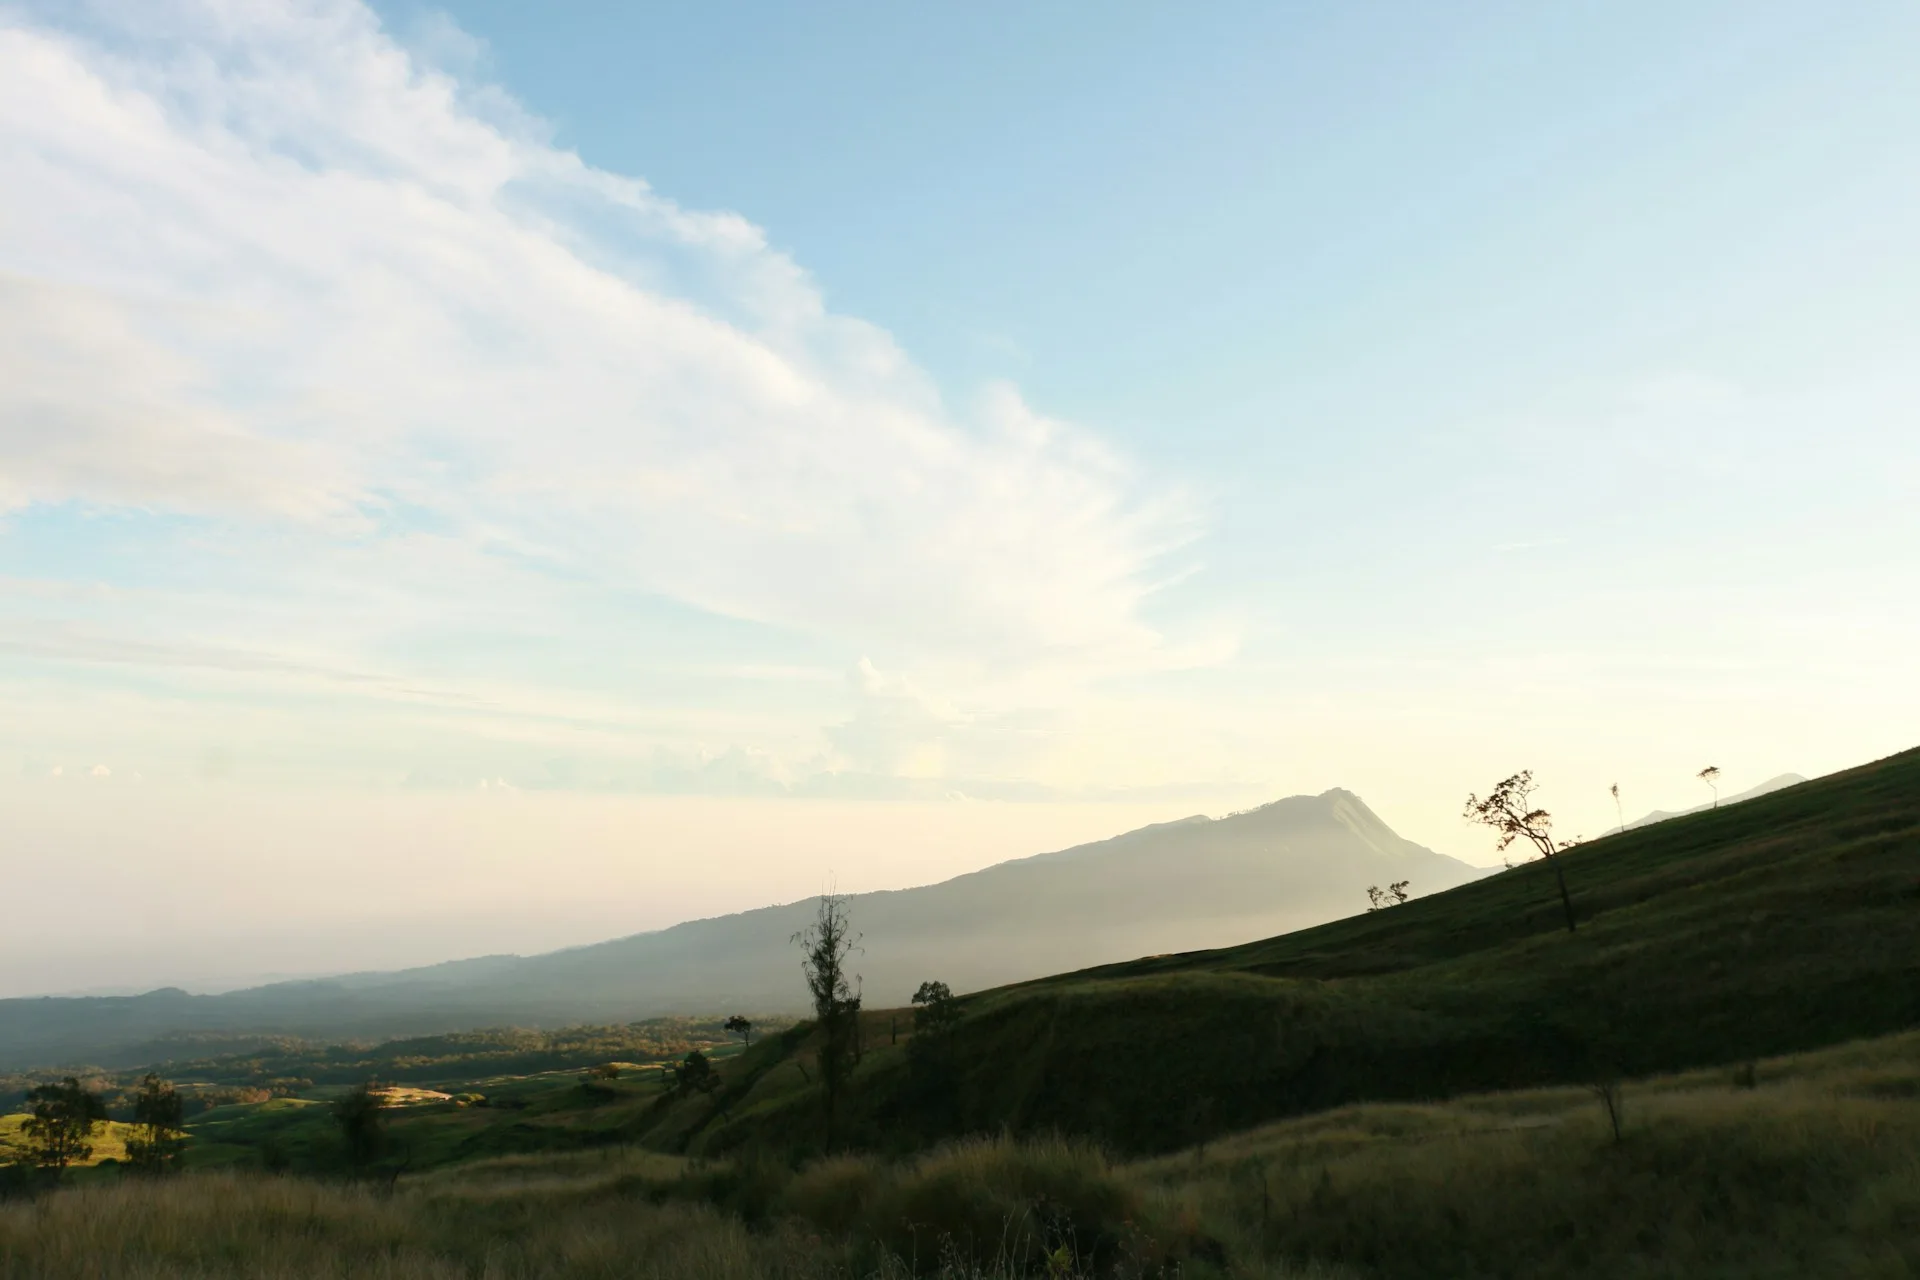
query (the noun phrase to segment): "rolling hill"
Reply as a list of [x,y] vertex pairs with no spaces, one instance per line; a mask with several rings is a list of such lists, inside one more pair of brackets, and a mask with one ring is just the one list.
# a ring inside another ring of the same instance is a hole
[[[941,1075],[919,1070],[880,1014],[842,1110],[842,1142],[906,1149],[952,1132],[1002,1129],[1092,1134],[1119,1150],[1161,1151],[1259,1122],[1358,1101],[1435,1099],[1469,1091],[1561,1083],[1600,1084],[1626,1076],[1747,1061],[1920,1026],[1920,749],[1743,802],[1599,839],[1562,854],[1580,925],[1567,932],[1549,870],[1537,861],[1400,906],[1221,950],[1152,956],[968,996]],[[779,1069],[810,1051],[801,1030],[742,1054],[717,1100],[687,1102],[655,1121],[651,1141],[678,1149],[719,1151],[746,1144],[803,1147],[818,1140],[821,1101],[806,1072]]]
[[[1185,951],[1297,929],[1350,913],[1364,905],[1366,886],[1407,879],[1417,895],[1467,883],[1485,872],[1401,839],[1349,791],[1286,799],[1226,818],[1191,817],[1066,850],[1007,862],[931,886],[853,896],[851,914],[865,941],[859,964],[870,1006],[903,1002],[919,981],[939,977],[958,990],[972,990],[1159,952]],[[681,1013],[800,1012],[805,998],[791,937],[811,920],[815,902],[805,900],[533,957],[493,956],[395,972],[281,983],[208,997],[171,989],[134,996],[0,1000],[0,1068],[84,1061],[110,1066],[139,1064],[185,1052],[155,1041],[183,1033],[273,1033],[327,1039],[422,1035],[487,1026],[552,1027]]]

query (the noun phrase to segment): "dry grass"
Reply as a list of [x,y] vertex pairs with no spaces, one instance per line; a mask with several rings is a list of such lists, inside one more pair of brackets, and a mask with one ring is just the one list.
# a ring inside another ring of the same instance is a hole
[[184,1277],[261,1280],[578,1280],[609,1277],[739,1280],[761,1277],[824,1277],[845,1274],[835,1251],[790,1232],[754,1233],[720,1211],[689,1205],[645,1206],[586,1198],[565,1204],[549,1196],[445,1200],[411,1190],[386,1199],[369,1190],[273,1177],[208,1174],[163,1182],[73,1190],[0,1213],[0,1273],[44,1280],[141,1280]]
[[638,1151],[506,1157],[407,1179],[394,1193],[293,1179],[210,1173],[148,1184],[126,1179],[0,1206],[0,1275],[66,1280],[386,1278],[390,1280],[584,1280],[588,1277],[785,1278],[1049,1275],[1299,1277],[1902,1277],[1920,1273],[1920,1034],[1756,1064],[1752,1073],[1699,1072],[1628,1083],[1622,1141],[1616,1142],[1592,1094],[1572,1089],[1521,1091],[1429,1105],[1354,1106],[1252,1130],[1192,1151],[1122,1166],[1081,1143],[969,1140],[901,1161],[847,1155],[791,1171],[775,1165],[686,1161]]
[[1516,1092],[1423,1107],[1353,1107],[1254,1130],[1208,1148],[1135,1166],[1134,1174],[1211,1225],[1236,1256],[1330,1259],[1378,1277],[1909,1276],[1920,1272],[1920,1036],[1905,1035],[1757,1065],[1750,1088],[1737,1071],[1697,1072],[1627,1084],[1624,1131],[1618,1143],[1592,1093],[1565,1089]]

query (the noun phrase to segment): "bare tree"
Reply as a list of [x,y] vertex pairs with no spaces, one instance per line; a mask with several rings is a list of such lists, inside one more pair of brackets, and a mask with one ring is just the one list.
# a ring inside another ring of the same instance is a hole
[[1610,793],[1616,804],[1616,809],[1620,824],[1618,829],[1623,834],[1625,830],[1624,815],[1621,799],[1619,785],[1616,781],[1610,788]]
[[1532,845],[1554,870],[1569,932],[1576,932],[1575,915],[1561,865],[1555,855],[1560,852],[1551,834],[1551,814],[1533,805],[1532,794],[1536,788],[1530,770],[1524,770],[1500,782],[1485,800],[1470,794],[1463,810],[1463,816],[1472,821],[1493,828],[1499,835],[1497,850],[1504,851],[1517,839],[1523,839]]
[[1601,1104],[1610,1125],[1613,1142],[1617,1145],[1623,1141],[1623,1110],[1620,1081],[1610,1076],[1588,1086],[1589,1090]]
[[1721,774],[1721,770],[1717,767],[1710,765],[1700,771],[1696,776],[1710,787],[1713,793],[1712,809],[1717,810],[1717,780]]
[[834,892],[820,896],[815,923],[791,940],[803,950],[802,966],[813,1005],[820,1047],[817,1059],[826,1104],[826,1147],[833,1148],[837,1112],[857,1032],[859,1001],[854,989],[859,977],[849,973],[847,965],[860,940],[852,931],[845,897]]

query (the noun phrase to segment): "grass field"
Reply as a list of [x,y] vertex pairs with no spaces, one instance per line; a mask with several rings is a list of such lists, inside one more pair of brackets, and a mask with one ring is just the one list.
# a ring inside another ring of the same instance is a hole
[[[1432,1101],[1468,1091],[1583,1082],[1775,1055],[1920,1026],[1920,750],[1742,803],[1597,840],[1562,854],[1581,926],[1568,934],[1548,869],[1536,862],[1408,904],[1224,951],[1158,957],[977,994],[965,1000],[954,1084],[930,1099],[878,1021],[845,1103],[844,1133],[856,1144],[901,1151],[957,1132],[1058,1130],[1092,1136],[1120,1150],[1152,1154],[1267,1120],[1367,1100]],[[789,1060],[806,1055],[805,1041],[792,1036],[761,1043],[735,1065],[722,1098],[687,1103],[648,1136],[657,1146],[712,1153],[742,1147],[801,1149],[820,1140],[820,1099]]]
[[838,1156],[795,1169],[759,1161],[703,1161],[622,1148],[474,1161],[404,1178],[390,1196],[337,1182],[209,1170],[155,1183],[123,1178],[0,1208],[0,1273],[54,1280],[208,1277],[558,1280],[591,1277],[1141,1276],[1340,1277],[1422,1280],[1431,1277],[1906,1277],[1920,1269],[1920,1033],[1752,1063],[1753,1071],[1700,1071],[1627,1082],[1618,1094],[1623,1122],[1618,1141],[1598,1099],[1585,1089],[1540,1089],[1463,1096],[1442,1104],[1362,1104],[1251,1129],[1199,1146],[1128,1164],[1068,1140],[975,1139],[908,1157]]
[[[657,1064],[630,1064],[613,1080],[575,1069],[484,1073],[507,1053],[583,1052],[549,1043],[447,1053],[483,1073],[450,1078],[419,1068],[376,1178],[350,1185],[329,1103],[347,1084],[309,1082],[295,1095],[217,1107],[193,1118],[187,1173],[155,1183],[123,1173],[113,1131],[67,1189],[0,1209],[0,1275],[272,1277],[902,1276],[1591,1277],[1897,1277],[1920,1273],[1920,980],[1920,751],[1745,803],[1592,842],[1564,855],[1581,928],[1566,932],[1546,870],[1534,864],[1403,906],[1224,951],[1154,958],[968,996],[942,1073],[915,1064],[903,1011],[866,1011],[834,1155],[824,1159],[814,1031],[803,1024],[723,1055],[715,1093],[670,1094]],[[18,1116],[0,1121],[0,1143],[18,1138]]]
[[[466,1053],[427,1060],[440,1071],[422,1084],[389,1085],[390,1163],[418,1171],[455,1161],[522,1152],[571,1150],[635,1141],[638,1123],[662,1092],[661,1062],[593,1062],[618,1067],[620,1075],[610,1081],[574,1068],[520,1073],[445,1074],[462,1068],[491,1067],[500,1055]],[[235,1102],[188,1114],[186,1164],[194,1169],[244,1166],[310,1173],[339,1173],[346,1159],[328,1103],[348,1090],[348,1083],[306,1083],[297,1095]],[[283,1048],[269,1061],[230,1058],[182,1065],[228,1083],[299,1065],[340,1057],[354,1063],[412,1064],[416,1076],[425,1075],[415,1042],[402,1042],[402,1053],[383,1048],[342,1053],[303,1047]],[[24,1150],[17,1139],[24,1114],[0,1115],[0,1166]],[[119,1125],[103,1126],[91,1166],[123,1157]],[[694,1042],[722,1064],[741,1047],[697,1034]],[[487,1043],[513,1042],[529,1033],[484,1033]],[[122,1113],[129,1082],[123,1079],[104,1087],[119,1088]],[[544,1033],[555,1039],[585,1039],[576,1033]],[[180,1085],[190,1098],[196,1082],[189,1080]],[[666,1040],[666,1047],[684,1051],[685,1045]]]
[[[899,1154],[968,1132],[1069,1133],[1144,1156],[1272,1120],[1362,1101],[1430,1102],[1471,1091],[1575,1083],[1744,1060],[1920,1026],[1920,751],[1740,804],[1595,841],[1563,855],[1582,925],[1569,935],[1545,869],[1536,863],[1398,907],[1223,951],[1153,958],[967,996],[950,1078],[933,1089],[909,1065],[911,1011],[870,1010],[862,1018],[862,1055],[843,1104],[841,1144]],[[228,1084],[280,1080],[293,1070],[343,1081],[378,1063],[442,1093],[485,1096],[484,1107],[445,1101],[395,1111],[393,1163],[417,1171],[475,1158],[632,1145],[708,1157],[748,1149],[802,1158],[825,1138],[807,1027],[764,1036],[746,1053],[717,1041],[719,1024],[685,1020],[565,1033],[480,1033],[353,1050],[275,1045],[194,1068]],[[344,1158],[324,1102],[346,1084],[309,1084],[295,1097],[217,1107],[192,1119],[191,1164],[336,1171]],[[582,1082],[578,1069],[499,1073],[492,1066],[634,1047],[679,1048],[691,1036],[720,1060],[723,1086],[715,1095],[662,1101],[657,1064],[630,1065],[616,1082]]]

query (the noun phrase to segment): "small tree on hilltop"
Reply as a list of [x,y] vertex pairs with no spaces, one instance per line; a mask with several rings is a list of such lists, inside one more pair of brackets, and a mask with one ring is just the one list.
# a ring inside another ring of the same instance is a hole
[[1616,782],[1610,786],[1610,793],[1615,802],[1617,815],[1619,819],[1619,832],[1624,833],[1625,829],[1623,808],[1621,800],[1619,784]]
[[852,933],[845,896],[829,893],[820,897],[815,922],[792,939],[803,951],[802,967],[811,998],[820,1042],[818,1061],[826,1108],[826,1147],[833,1148],[837,1112],[856,1034],[859,1003],[853,988],[858,977],[848,974],[848,961],[858,946],[858,937]]
[[1712,808],[1717,810],[1717,780],[1721,774],[1721,770],[1714,766],[1708,766],[1695,775],[1709,786],[1713,793]]
[[364,1172],[383,1151],[386,1144],[386,1098],[376,1081],[369,1080],[355,1087],[333,1103],[333,1117],[344,1139],[349,1166],[355,1174]]
[[71,1165],[85,1163],[93,1154],[92,1137],[97,1126],[108,1117],[100,1097],[85,1089],[75,1077],[67,1077],[62,1082],[37,1086],[26,1093],[30,1114],[22,1127],[29,1142],[29,1157],[31,1161],[57,1178]]
[[1551,834],[1551,814],[1533,805],[1532,796],[1535,786],[1530,770],[1524,770],[1500,782],[1485,800],[1469,794],[1462,815],[1471,821],[1493,828],[1498,834],[1497,850],[1503,852],[1517,839],[1525,839],[1554,870],[1569,932],[1576,932],[1575,915],[1561,865],[1555,855],[1559,852]]
[[1378,911],[1392,906],[1404,904],[1409,898],[1408,887],[1411,881],[1404,880],[1390,883],[1386,890],[1382,890],[1377,885],[1368,887],[1369,911]]
[[736,1014],[729,1017],[724,1024],[724,1029],[730,1033],[740,1035],[743,1039],[744,1047],[750,1047],[754,1023],[744,1015]]
[[171,1084],[150,1072],[143,1079],[134,1103],[135,1133],[126,1140],[126,1147],[130,1163],[136,1171],[151,1174],[167,1173],[177,1168],[185,1143],[185,1136],[182,1130],[184,1110],[182,1100]]
[[914,1034],[908,1045],[909,1062],[913,1080],[921,1093],[922,1105],[939,1121],[949,1123],[955,1118],[958,1073],[955,1034],[960,1016],[959,1004],[944,981],[928,981],[921,983],[912,998],[914,1006]]
[[958,1004],[947,984],[939,981],[929,981],[921,983],[911,1000],[915,1006],[914,1025],[916,1038],[927,1036],[938,1039],[950,1033],[958,1022],[959,1014]]

